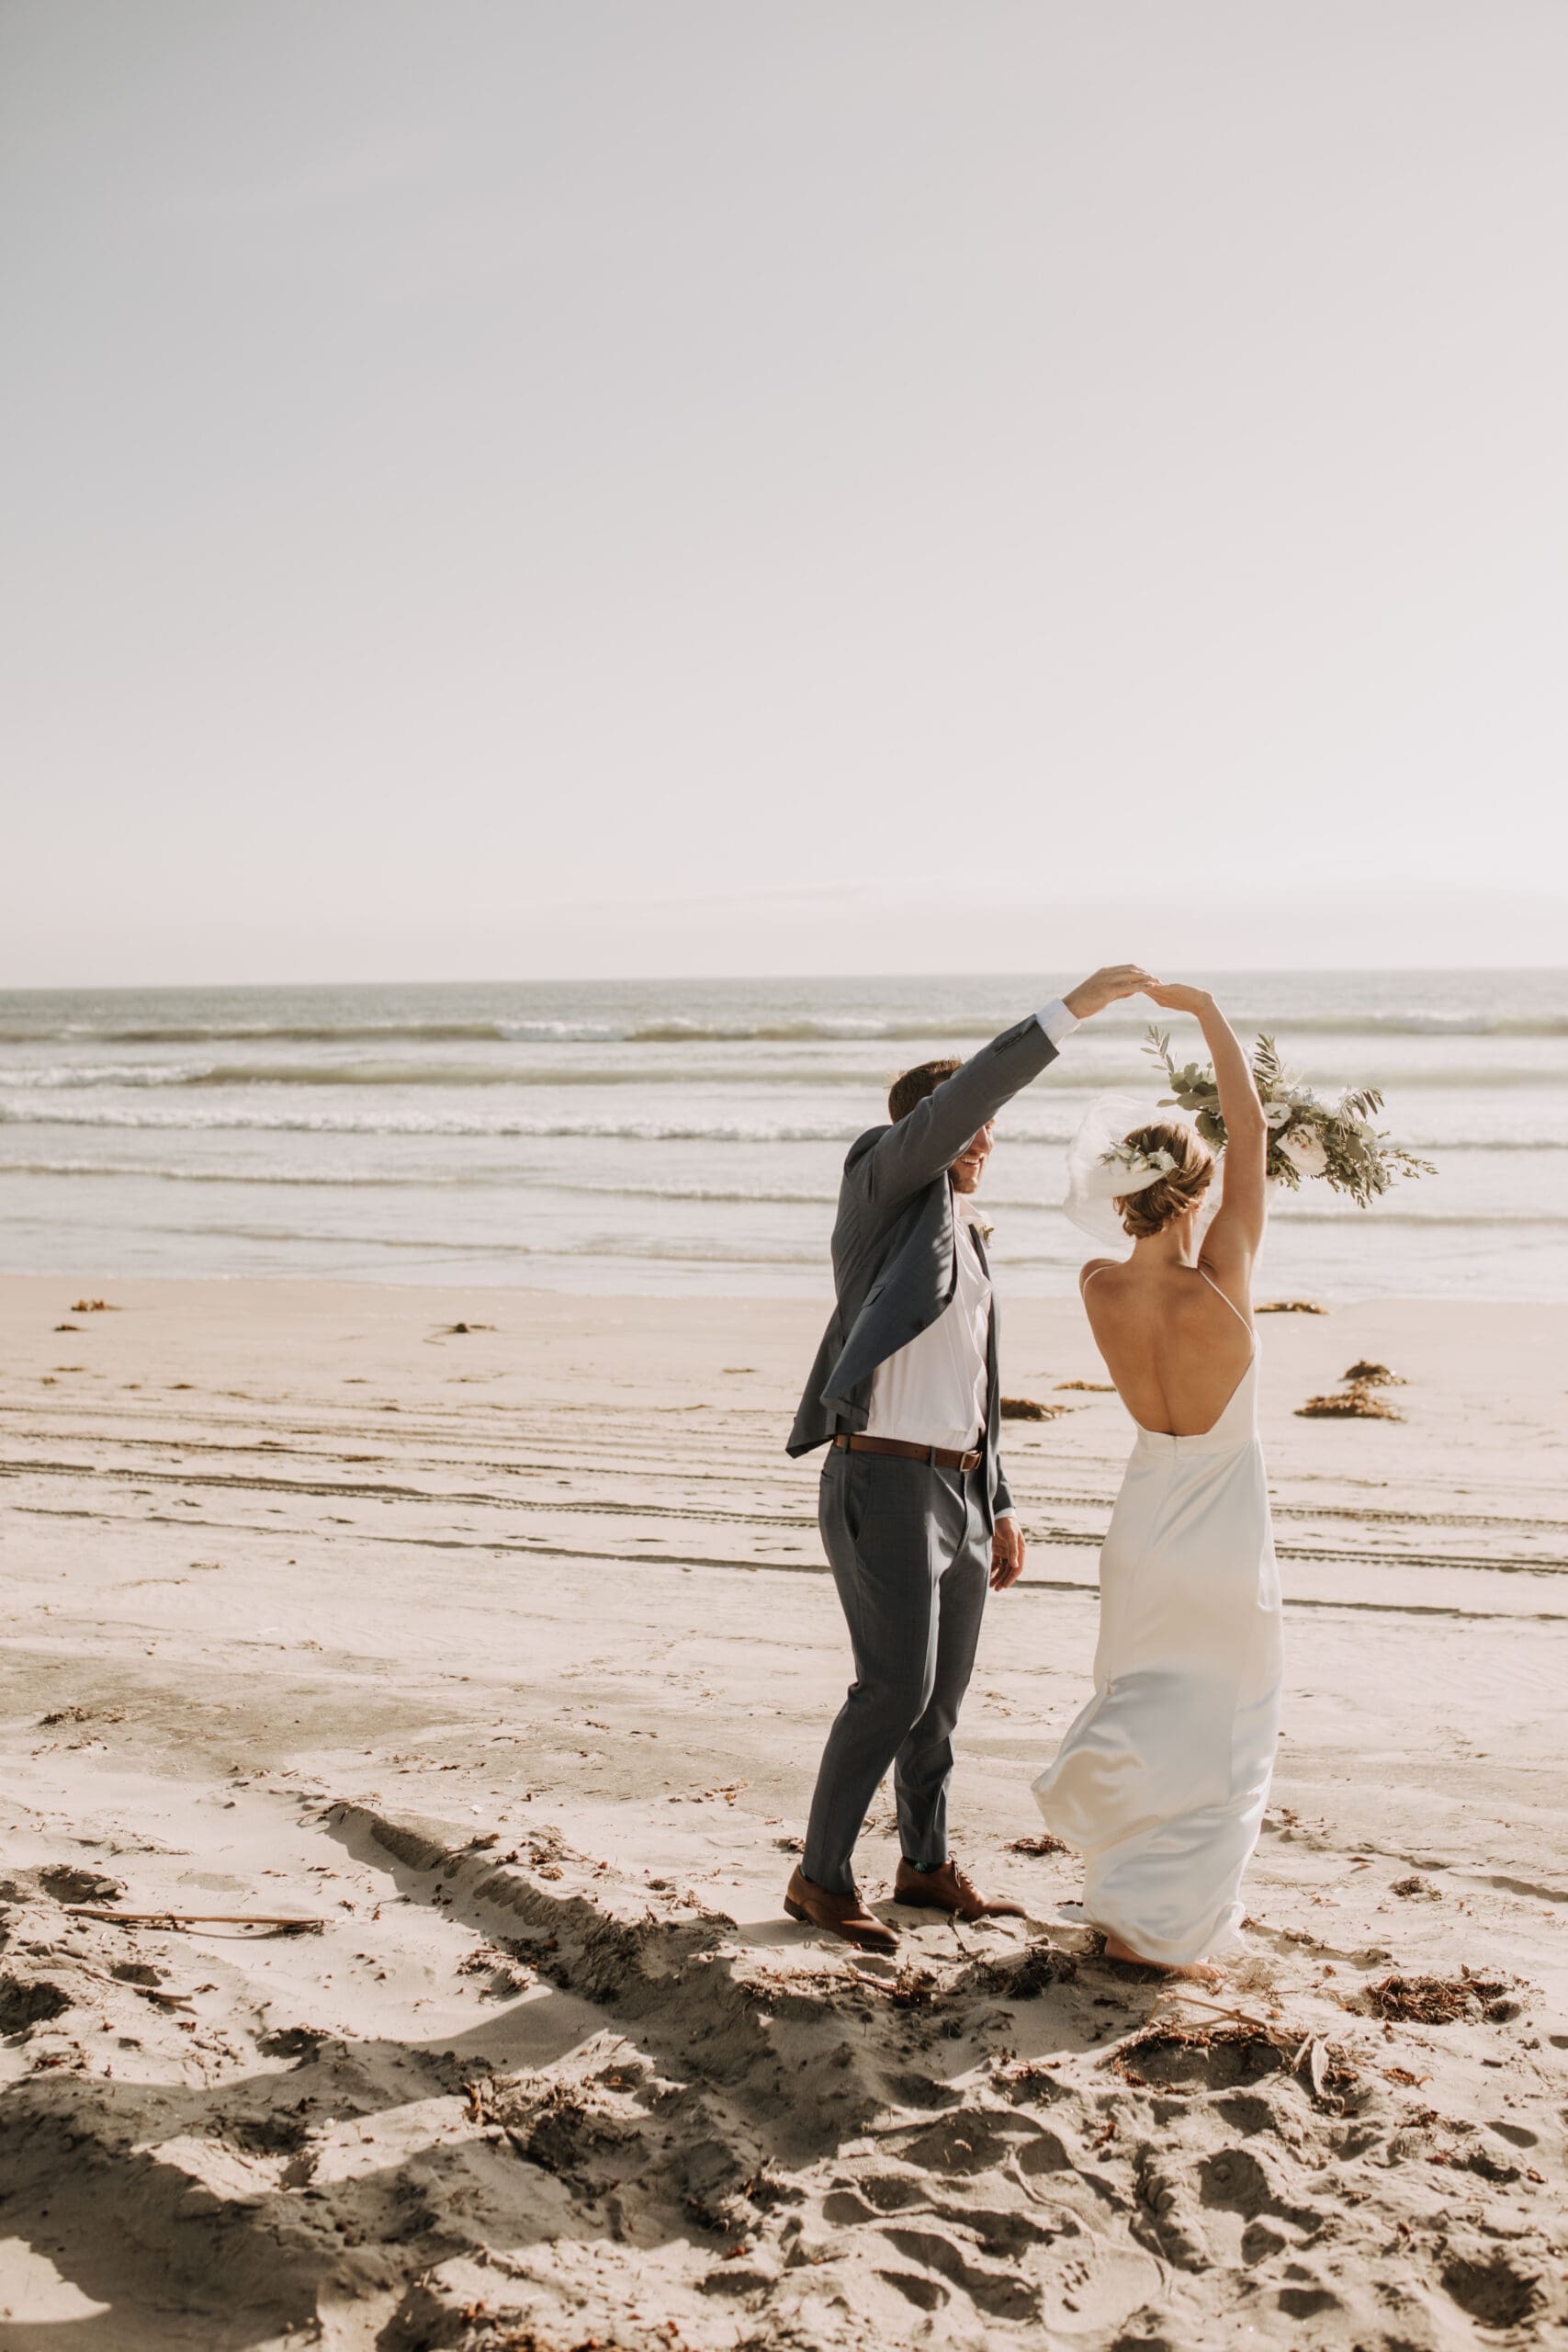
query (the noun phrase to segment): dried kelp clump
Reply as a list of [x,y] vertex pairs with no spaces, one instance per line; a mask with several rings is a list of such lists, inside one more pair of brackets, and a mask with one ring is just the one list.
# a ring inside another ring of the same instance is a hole
[[1348,2052],[1317,2035],[1303,2037],[1277,2022],[1234,2012],[1231,2021],[1213,2025],[1169,2017],[1156,2018],[1143,2031],[1124,2041],[1111,2062],[1113,2070],[1136,2088],[1155,2086],[1218,2088],[1251,2083],[1270,2073],[1300,2075],[1315,2103],[1337,2112],[1359,2078]]
[[1379,1396],[1371,1385],[1356,1381],[1346,1390],[1310,1397],[1297,1411],[1297,1418],[1348,1418],[1369,1419],[1403,1422],[1405,1417]]
[[[1483,1977],[1464,1967],[1458,1977],[1414,1976],[1393,1973],[1363,1988],[1359,2003],[1372,2014],[1385,2019],[1430,2025],[1476,2018],[1504,2004],[1510,1988],[1508,1979]],[[1507,2005],[1517,2014],[1517,2005]]]
[[953,1990],[961,1995],[981,1992],[1013,1999],[1034,1999],[1055,1984],[1074,1981],[1077,1973],[1077,1957],[1040,1939],[1028,1944],[1021,1958],[977,1959],[962,1972]]

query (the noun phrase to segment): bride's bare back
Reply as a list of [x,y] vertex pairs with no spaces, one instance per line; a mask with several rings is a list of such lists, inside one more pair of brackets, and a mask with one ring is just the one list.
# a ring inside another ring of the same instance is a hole
[[1134,1420],[1150,1432],[1180,1437],[1204,1435],[1215,1426],[1252,1359],[1249,1283],[1266,1217],[1267,1126],[1249,1068],[1235,1036],[1208,992],[1178,984],[1158,984],[1147,991],[1164,1008],[1195,1014],[1210,1048],[1227,1133],[1223,1198],[1199,1249],[1199,1194],[1192,1194],[1183,1214],[1160,1210],[1168,1221],[1136,1238],[1130,1259],[1095,1261],[1083,1272],[1082,1295],[1090,1328],[1112,1379]]
[[1216,1424],[1246,1372],[1252,1354],[1245,1299],[1217,1293],[1213,1270],[1171,1261],[1145,1264],[1134,1260],[1095,1261],[1083,1272],[1083,1296],[1091,1331],[1118,1392],[1134,1421],[1152,1432],[1180,1436],[1204,1435]]

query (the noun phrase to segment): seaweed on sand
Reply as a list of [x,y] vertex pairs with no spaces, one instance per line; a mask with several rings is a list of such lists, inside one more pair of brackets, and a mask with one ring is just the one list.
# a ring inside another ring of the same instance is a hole
[[1431,2025],[1473,2018],[1508,1993],[1510,1979],[1483,1977],[1464,1967],[1458,1977],[1414,1976],[1394,1973],[1365,1986],[1359,1999],[1371,2013],[1384,2019]]
[[1370,1385],[1357,1381],[1345,1391],[1312,1396],[1297,1411],[1297,1418],[1355,1418],[1403,1421],[1405,1417],[1377,1395]]

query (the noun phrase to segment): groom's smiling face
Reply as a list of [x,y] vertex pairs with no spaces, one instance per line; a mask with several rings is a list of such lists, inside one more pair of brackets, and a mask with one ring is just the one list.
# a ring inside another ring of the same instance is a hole
[[993,1143],[994,1126],[988,1123],[977,1130],[951,1166],[950,1174],[953,1189],[962,1193],[973,1193],[978,1189]]

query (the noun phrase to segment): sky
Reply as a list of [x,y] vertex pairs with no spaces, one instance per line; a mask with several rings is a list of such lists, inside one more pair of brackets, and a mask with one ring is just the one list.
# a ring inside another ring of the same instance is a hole
[[1136,956],[1166,968],[1568,961],[1568,462],[1567,12],[1558,0],[8,0],[0,18],[6,855],[0,863],[0,986],[1049,968]]

